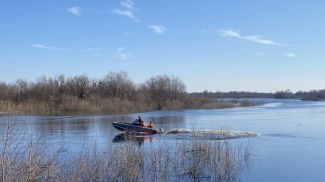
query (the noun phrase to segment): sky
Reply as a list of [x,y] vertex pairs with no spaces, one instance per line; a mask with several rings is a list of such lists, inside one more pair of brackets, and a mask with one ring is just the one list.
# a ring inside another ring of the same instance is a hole
[[0,2],[0,81],[9,83],[21,78],[33,81],[42,76],[56,76],[62,74],[67,76],[86,75],[93,79],[101,78],[111,71],[116,72],[123,71],[127,72],[130,78],[137,83],[143,82],[153,76],[166,74],[176,76],[185,82],[188,92],[201,91],[245,91],[274,92],[278,90],[290,89],[293,91],[325,88],[325,20],[325,1],[321,0],[308,1],[304,0],[247,0],[243,1],[233,0],[207,0],[203,1],[185,0],[26,0],[6,0]]

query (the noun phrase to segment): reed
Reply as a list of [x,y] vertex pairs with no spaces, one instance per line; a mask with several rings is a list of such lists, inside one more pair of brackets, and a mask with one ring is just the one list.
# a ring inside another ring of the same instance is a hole
[[239,145],[226,140],[222,141],[196,140],[178,141],[166,144],[165,142],[158,142],[140,147],[131,142],[113,144],[109,146],[103,151],[99,151],[95,145],[73,154],[68,152],[52,151],[45,150],[47,144],[36,136],[25,134],[21,135],[23,132],[18,133],[13,130],[8,122],[0,137],[1,146],[0,151],[0,173],[1,181],[106,181],[238,181],[241,173],[252,158],[251,148],[247,145]]

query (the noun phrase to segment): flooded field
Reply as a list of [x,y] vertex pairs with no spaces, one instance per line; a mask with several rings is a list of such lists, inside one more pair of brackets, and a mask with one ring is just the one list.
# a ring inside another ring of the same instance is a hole
[[[180,180],[197,179],[211,181],[217,180],[236,181],[323,181],[325,177],[323,173],[325,166],[325,102],[320,102],[291,100],[253,99],[266,103],[262,106],[229,109],[207,110],[195,110],[165,111],[107,116],[19,116],[11,117],[1,116],[1,133],[5,131],[9,119],[11,132],[22,137],[20,143],[25,143],[32,136],[43,142],[46,146],[45,150],[50,153],[59,151],[65,154],[68,159],[81,152],[90,152],[95,146],[97,152],[102,153],[127,147],[133,151],[140,151],[149,157],[142,156],[145,161],[154,156],[148,154],[154,151],[165,151],[159,156],[165,156],[165,159],[179,156],[183,156],[185,161],[179,160],[171,166],[166,171],[166,175],[175,169],[171,167],[179,169],[192,169],[187,171],[178,171],[178,175],[163,179]],[[151,136],[126,135],[113,128],[111,122],[116,121],[133,121],[140,114],[145,121],[154,120],[156,127],[165,129],[165,133]],[[216,166],[217,161],[227,161],[227,156],[222,155],[232,153],[233,164],[231,170],[228,165],[228,173],[217,173],[212,171],[222,171],[220,167],[207,173],[202,173],[203,167],[196,169],[194,164],[186,164],[189,158],[194,159],[196,154],[203,162],[196,161],[196,165],[207,165]],[[213,149],[218,148],[221,153],[217,155]],[[148,166],[150,163],[143,162]],[[187,156],[188,152],[192,156]],[[219,159],[214,158],[219,155]],[[207,153],[212,155],[203,155]]]

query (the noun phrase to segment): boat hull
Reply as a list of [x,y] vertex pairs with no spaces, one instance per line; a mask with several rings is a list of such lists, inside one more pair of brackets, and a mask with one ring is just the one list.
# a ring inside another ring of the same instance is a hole
[[115,128],[121,131],[130,132],[137,132],[153,134],[157,134],[159,132],[154,128],[152,128],[137,126],[130,123],[122,122],[114,122],[112,123]]

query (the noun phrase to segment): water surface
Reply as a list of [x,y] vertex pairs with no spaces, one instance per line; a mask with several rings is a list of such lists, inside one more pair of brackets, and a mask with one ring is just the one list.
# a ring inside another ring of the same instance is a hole
[[[147,121],[154,120],[157,127],[161,127],[167,130],[177,128],[203,130],[218,130],[223,129],[227,130],[250,131],[259,133],[258,137],[243,138],[231,140],[232,143],[249,143],[254,152],[253,159],[245,171],[240,176],[240,181],[325,181],[325,102],[290,100],[260,99],[252,99],[255,100],[265,102],[263,106],[227,109],[207,110],[193,110],[165,111],[141,113],[142,118]],[[135,144],[144,145],[157,142],[167,143],[185,140],[181,137],[177,137],[160,135],[130,138],[122,139],[121,132],[113,128],[111,123],[114,121],[132,121],[140,114],[135,114],[106,116],[108,115],[92,116],[22,116],[10,117],[11,126],[17,133],[26,134],[26,131],[36,135],[48,144],[48,150],[65,150],[72,153],[77,150],[96,144],[99,149],[114,145],[118,145],[122,142],[134,142]],[[1,116],[0,118],[3,131],[7,117]]]

